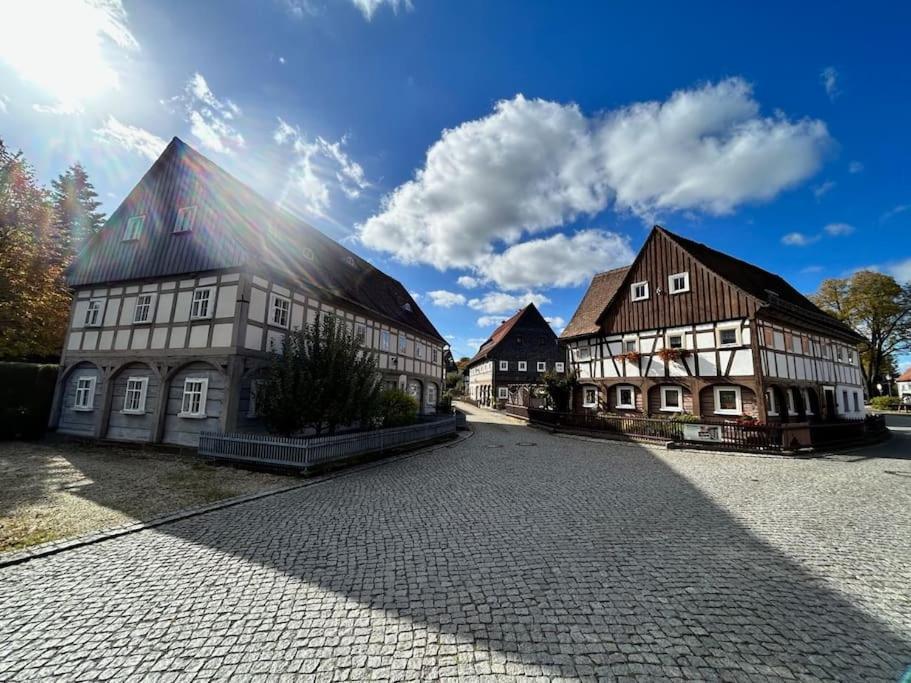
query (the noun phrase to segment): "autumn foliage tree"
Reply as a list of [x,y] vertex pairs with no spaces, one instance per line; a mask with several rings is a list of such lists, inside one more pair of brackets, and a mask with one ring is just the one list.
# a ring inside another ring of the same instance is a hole
[[891,367],[895,356],[911,350],[911,283],[901,284],[889,275],[872,271],[860,271],[847,278],[825,280],[812,299],[818,306],[843,321],[865,338],[861,353],[861,364],[868,395],[875,395],[874,387],[881,379],[883,371]]
[[49,192],[38,183],[34,171],[20,152],[11,152],[0,139],[0,360],[52,360],[60,355],[67,326],[71,298],[63,276],[73,256],[74,235],[83,235],[97,230],[103,222],[92,186],[83,168],[76,164],[54,183],[54,192]]

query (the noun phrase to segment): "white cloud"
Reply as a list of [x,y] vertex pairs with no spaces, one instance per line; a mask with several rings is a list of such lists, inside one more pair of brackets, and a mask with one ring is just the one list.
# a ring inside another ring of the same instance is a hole
[[360,10],[366,20],[371,21],[375,13],[381,6],[386,5],[390,7],[394,13],[398,13],[399,9],[411,10],[413,8],[411,0],[351,0],[356,8]]
[[10,66],[23,80],[36,86],[55,100],[49,105],[38,105],[56,113],[81,111],[83,102],[105,91],[118,88],[121,78],[115,66],[121,66],[129,54],[139,49],[139,43],[127,26],[127,14],[120,0],[24,0],[4,3],[3,19],[0,23],[0,60]]
[[8,96],[4,95],[0,95],[0,113],[7,113],[7,104],[10,100]]
[[280,146],[289,145],[294,154],[294,159],[288,173],[288,185],[284,193],[283,201],[289,200],[289,193],[295,192],[301,197],[303,210],[315,215],[324,216],[331,205],[331,189],[337,189],[350,199],[356,199],[370,185],[360,164],[352,160],[343,148],[347,143],[345,136],[335,143],[318,136],[312,141],[297,128],[280,118],[272,139]]
[[480,316],[476,321],[478,326],[483,328],[488,327],[494,327],[499,325],[506,320],[502,315],[491,315],[487,316]]
[[893,262],[882,267],[883,271],[892,276],[901,283],[911,283],[911,258],[896,262]]
[[197,71],[187,82],[181,95],[172,98],[171,102],[181,106],[191,127],[191,133],[202,146],[214,152],[228,155],[233,154],[234,150],[245,146],[245,139],[232,122],[241,114],[240,108],[230,99],[219,99],[212,91],[203,75]]
[[492,281],[504,289],[522,289],[538,286],[568,287],[587,283],[595,273],[631,263],[635,255],[626,237],[600,230],[591,229],[577,232],[570,236],[560,233],[546,238],[534,239],[509,247],[502,253],[486,257],[481,261],[480,270]]
[[801,269],[800,272],[802,274],[813,274],[821,272],[824,270],[823,266],[817,265],[810,265]]
[[565,321],[562,317],[558,316],[545,316],[545,320],[549,323],[556,333],[558,334],[562,331],[565,326]]
[[503,292],[489,292],[478,298],[468,300],[468,307],[489,314],[511,314],[524,307],[529,303],[533,303],[538,307],[551,301],[544,295],[529,291],[523,294],[515,295]]
[[359,226],[360,238],[366,246],[388,252],[404,263],[428,263],[438,268],[473,268],[479,260],[534,234],[601,211],[609,206],[650,219],[660,212],[692,210],[724,215],[745,202],[767,200],[815,173],[831,140],[823,122],[809,119],[790,121],[782,115],[762,117],[749,85],[739,78],[673,93],[666,101],[639,103],[587,118],[577,106],[518,96],[498,103],[491,114],[446,130],[428,150],[423,167],[384,199],[381,211]]
[[911,209],[911,204],[899,204],[894,207],[883,214],[880,221],[885,221],[889,220],[895,216],[905,212]]
[[830,66],[823,69],[819,77],[828,96],[833,102],[840,93],[838,82],[839,75],[837,71],[834,67]]
[[851,161],[848,168],[850,174],[856,174],[861,173],[864,169],[864,163],[857,161]]
[[32,108],[36,113],[45,114],[65,116],[82,114],[84,110],[80,104],[72,101],[60,101],[55,104],[49,105],[37,104],[33,104]]
[[824,231],[831,236],[846,236],[855,232],[854,226],[846,223],[833,223],[825,226]]
[[283,65],[286,63],[286,59],[284,57],[280,56],[278,59],[279,63]]
[[480,279],[475,277],[465,275],[467,276],[461,276],[457,279],[457,283],[462,287],[466,289],[473,289],[478,287],[483,283]]
[[433,304],[438,307],[447,308],[457,305],[464,305],[466,302],[466,297],[461,294],[452,292],[445,290],[436,290],[427,292],[427,294]]
[[142,128],[122,123],[110,114],[100,128],[93,130],[95,138],[104,143],[116,145],[128,151],[137,153],[150,160],[156,160],[167,145],[165,140]]
[[807,246],[821,239],[819,235],[809,235],[799,232],[792,232],[785,235],[780,239],[782,243],[789,246]]
[[820,184],[816,185],[812,189],[814,196],[817,200],[821,199],[824,195],[831,191],[836,185],[835,181],[828,180]]

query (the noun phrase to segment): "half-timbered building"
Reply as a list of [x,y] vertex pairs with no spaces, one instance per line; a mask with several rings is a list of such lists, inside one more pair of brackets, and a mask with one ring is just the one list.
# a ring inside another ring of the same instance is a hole
[[77,258],[66,276],[75,296],[50,424],[59,431],[78,436],[142,442],[160,442],[196,446],[200,432],[262,429],[255,407],[256,387],[273,349],[280,349],[287,331],[329,315],[341,320],[377,355],[384,382],[407,390],[418,400],[422,413],[434,410],[442,383],[444,341],[403,285],[312,227],[277,208],[176,137]]
[[468,397],[483,405],[491,406],[505,403],[514,394],[522,389],[539,385],[543,374],[548,372],[565,373],[565,357],[556,334],[534,304],[530,303],[498,326],[467,365],[468,385]]
[[763,421],[862,418],[864,409],[860,363],[856,345],[863,340],[847,326],[820,310],[779,276],[656,226],[631,265],[596,275],[561,339],[580,384],[574,399],[574,409],[633,414],[666,415],[689,413],[707,420],[751,417]]

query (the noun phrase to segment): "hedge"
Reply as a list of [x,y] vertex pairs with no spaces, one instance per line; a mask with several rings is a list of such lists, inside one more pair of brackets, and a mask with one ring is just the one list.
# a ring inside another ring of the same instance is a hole
[[50,364],[10,363],[0,362],[0,439],[33,439],[41,437],[44,433],[48,423],[59,366]]
[[900,404],[900,400],[898,397],[888,396],[878,396],[872,398],[870,402],[873,408],[879,410],[897,410]]

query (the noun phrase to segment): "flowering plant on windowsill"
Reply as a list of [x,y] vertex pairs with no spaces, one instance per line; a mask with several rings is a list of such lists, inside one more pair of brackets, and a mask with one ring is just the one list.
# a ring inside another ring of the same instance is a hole
[[686,349],[676,348],[663,348],[656,354],[666,363],[672,361],[679,361],[690,356],[690,351]]
[[624,353],[615,357],[619,360],[625,360],[631,363],[638,363],[641,357],[639,353],[635,351],[629,351],[631,352]]

